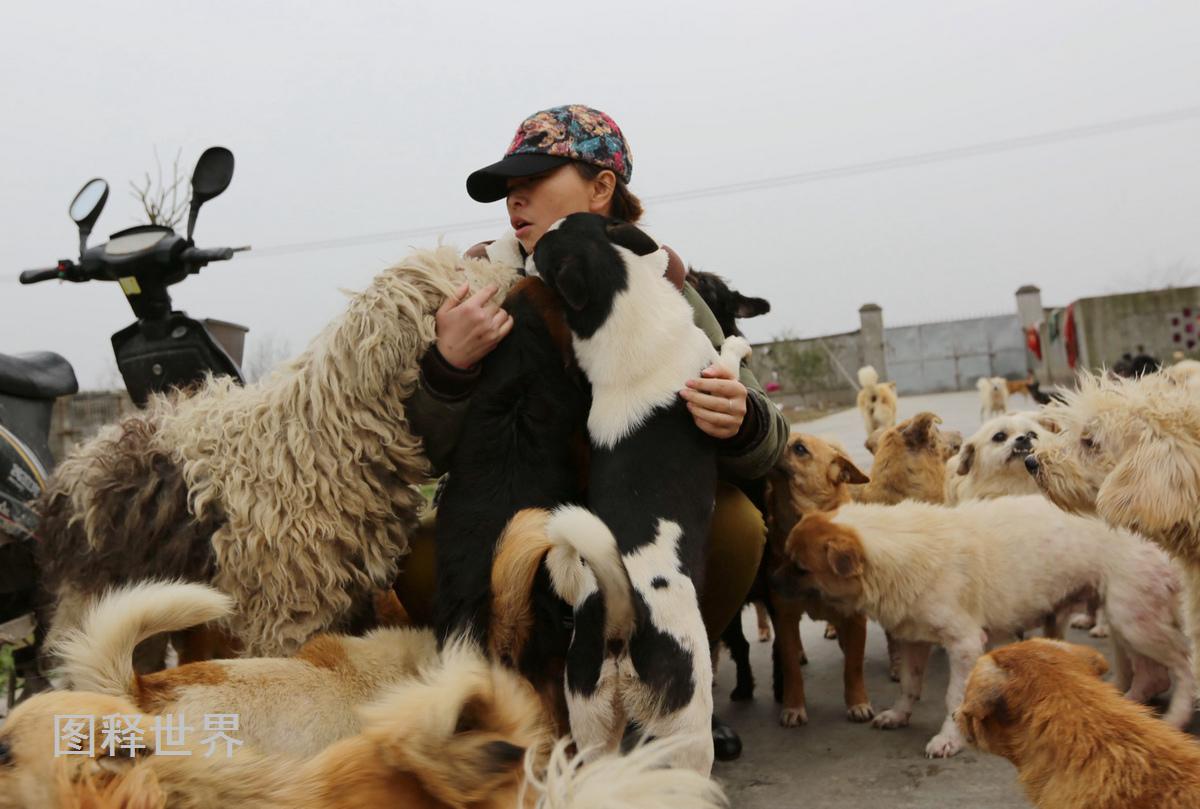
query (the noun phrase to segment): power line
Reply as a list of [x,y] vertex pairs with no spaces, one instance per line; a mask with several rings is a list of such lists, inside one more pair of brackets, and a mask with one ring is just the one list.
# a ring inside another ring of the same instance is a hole
[[[1015,151],[1145,128],[1172,124],[1200,118],[1200,105],[1175,110],[969,145],[782,175],[750,181],[713,186],[643,197],[645,203],[658,205],[815,182]],[[254,250],[249,256],[271,256],[384,242],[429,235],[436,235],[495,227],[497,221],[493,218],[319,241],[273,246]]]
[[[712,186],[643,197],[644,203],[659,205],[816,182],[978,157],[1097,137],[1151,127],[1169,125],[1200,118],[1200,105],[1153,114],[1130,117],[1046,132],[857,163],[781,175],[749,181]],[[268,246],[255,249],[242,258],[261,258],[389,242],[420,237],[495,228],[497,218],[488,218],[352,236]]]

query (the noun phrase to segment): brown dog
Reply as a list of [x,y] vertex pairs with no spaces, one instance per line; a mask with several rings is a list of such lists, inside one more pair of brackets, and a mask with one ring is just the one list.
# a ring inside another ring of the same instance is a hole
[[[811,435],[792,433],[782,459],[768,475],[767,508],[767,546],[763,562],[768,572],[775,572],[786,559],[784,548],[788,534],[805,514],[832,509],[850,500],[850,486],[869,481],[839,446]],[[807,722],[802,664],[804,654],[799,628],[803,615],[830,622],[837,631],[837,639],[845,656],[844,673],[844,694],[849,720],[857,722],[868,721],[874,714],[866,690],[863,670],[866,636],[866,618],[859,614],[847,614],[831,609],[813,592],[800,592],[772,576],[769,581],[769,596],[775,611],[773,618],[777,643],[776,652],[781,666],[783,706],[779,721],[785,726],[799,726]]]
[[[393,687],[377,702],[360,710],[362,731],[305,760],[261,753],[247,745],[229,755],[207,755],[204,741],[183,744],[193,755],[164,755],[151,730],[153,717],[143,716],[140,725],[147,754],[135,758],[105,755],[96,718],[95,756],[58,757],[53,754],[57,715],[139,715],[140,710],[122,698],[86,692],[60,691],[39,695],[18,707],[0,730],[0,809],[49,809],[60,805],[55,789],[63,784],[62,766],[70,766],[65,782],[91,781],[80,797],[110,808],[118,797],[129,807],[166,805],[176,809],[205,809],[222,806],[244,809],[351,809],[369,806],[402,806],[412,809],[511,809],[517,806],[526,751],[535,751],[535,759],[544,759],[548,738],[536,694],[519,676],[488,663],[468,646],[454,646],[421,676]],[[130,784],[113,785],[110,778],[128,776],[140,768],[151,768],[154,775]]]
[[890,428],[881,431],[872,436],[874,459],[869,482],[852,490],[853,498],[856,502],[887,504],[894,504],[909,499],[935,503],[943,503],[946,473],[945,461],[956,452],[962,441],[961,433],[938,430],[941,418],[926,410]]
[[967,741],[982,750],[1005,757],[1017,767],[1020,779],[1031,802],[1041,809],[1190,809],[1200,806],[1200,747],[1193,738],[1153,718],[1146,708],[1121,697],[1112,687],[1097,678],[1109,668],[1102,655],[1090,648],[1040,638],[998,649],[978,660],[968,680],[964,700],[954,719]]

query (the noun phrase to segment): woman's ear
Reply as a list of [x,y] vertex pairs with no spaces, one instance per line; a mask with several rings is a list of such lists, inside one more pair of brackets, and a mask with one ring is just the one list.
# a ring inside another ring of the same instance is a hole
[[603,170],[589,182],[590,189],[589,212],[604,215],[609,212],[611,203],[616,189],[616,176],[611,170]]

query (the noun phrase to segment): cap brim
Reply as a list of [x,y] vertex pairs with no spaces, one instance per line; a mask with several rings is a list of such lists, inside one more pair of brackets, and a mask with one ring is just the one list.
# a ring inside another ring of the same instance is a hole
[[536,175],[570,162],[572,158],[542,154],[516,154],[507,156],[494,164],[478,170],[469,175],[466,182],[467,193],[475,200],[481,202],[493,202],[505,198],[508,192],[507,179]]

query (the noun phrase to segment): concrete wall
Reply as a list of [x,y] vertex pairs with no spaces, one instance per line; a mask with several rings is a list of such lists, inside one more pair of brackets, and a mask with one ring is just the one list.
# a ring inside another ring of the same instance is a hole
[[1139,346],[1162,361],[1169,361],[1174,351],[1193,352],[1200,346],[1200,287],[1188,287],[1081,299],[1075,302],[1074,309],[1080,349],[1080,365],[1089,368],[1110,367],[1126,353],[1136,353]]
[[853,404],[857,391],[856,385],[850,381],[864,361],[858,331],[816,338],[774,341],[755,345],[749,364],[762,385],[769,386],[773,382],[779,384],[779,390],[770,394],[773,399],[783,405],[809,407],[826,407]]
[[896,382],[899,392],[912,394],[962,390],[972,388],[980,376],[1024,377],[1028,371],[1025,345],[1019,316],[1012,314],[884,329],[888,376]]

